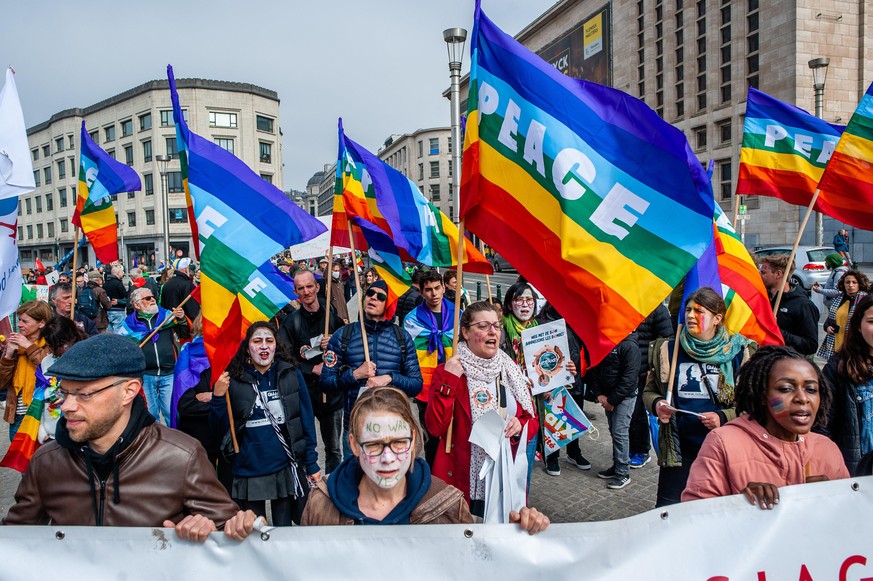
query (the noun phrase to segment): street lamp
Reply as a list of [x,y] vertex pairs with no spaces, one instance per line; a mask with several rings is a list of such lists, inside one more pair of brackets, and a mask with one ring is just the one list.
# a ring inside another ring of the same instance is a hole
[[168,193],[168,189],[166,181],[167,177],[167,169],[172,157],[167,155],[156,155],[155,157],[161,178],[162,198],[163,211],[162,215],[163,237],[163,254],[166,258],[165,266],[169,266],[171,260],[169,246],[169,226],[168,222],[169,218]]
[[460,209],[460,199],[459,195],[462,151],[460,132],[460,81],[464,47],[468,32],[462,28],[451,28],[444,30],[443,35],[447,46],[451,84],[450,96],[451,108],[452,172],[452,196],[456,208]]
[[[823,97],[829,63],[829,57],[820,57],[808,61],[808,66],[812,70],[815,101],[815,116],[821,119],[823,118]],[[816,212],[816,244],[821,247],[824,241],[823,216],[821,212]]]

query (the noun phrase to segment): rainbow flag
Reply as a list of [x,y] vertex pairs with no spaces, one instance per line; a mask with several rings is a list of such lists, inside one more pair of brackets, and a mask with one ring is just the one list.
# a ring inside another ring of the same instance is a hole
[[[42,372],[41,368],[37,365],[36,374],[36,384],[33,397],[19,428],[2,460],[0,460],[0,467],[6,467],[24,473],[35,451],[40,447],[39,436],[39,429],[45,405],[46,392],[50,387],[49,381]],[[55,388],[57,384],[56,378],[51,378]],[[55,404],[56,411],[59,406]]]
[[443,298],[441,309],[441,320],[439,325],[425,303],[420,304],[410,312],[400,324],[412,338],[415,348],[423,381],[423,390],[415,397],[420,401],[429,402],[429,389],[434,371],[440,363],[441,358],[443,363],[453,355],[454,321],[455,303]]
[[692,153],[685,137],[636,98],[611,88],[565,76],[496,27],[482,12],[477,0],[471,45],[472,59],[462,179],[461,214],[469,228],[514,265],[566,318],[568,323],[583,339],[595,365],[616,346],[676,287],[712,241],[713,199],[706,194],[708,181],[703,168]]
[[825,167],[832,155],[843,128],[826,122],[794,106],[781,101],[751,87],[748,92],[747,105],[736,194],[742,195],[762,195],[776,197],[795,205],[809,206]]
[[852,226],[873,231],[873,84],[868,88],[840,139],[819,183],[820,195],[816,204],[817,210]]
[[214,378],[221,374],[237,349],[248,325],[256,320],[268,320],[295,297],[292,280],[280,272],[270,260],[273,255],[293,245],[312,239],[326,230],[325,226],[293,203],[277,188],[261,178],[234,155],[189,130],[182,115],[172,67],[167,67],[174,113],[184,189],[193,202],[200,254],[203,335]]
[[112,158],[89,137],[84,119],[81,126],[79,180],[76,205],[72,218],[73,225],[80,227],[92,245],[98,260],[106,265],[118,260],[117,225],[111,195],[122,192],[141,190],[141,182],[138,174],[130,167]]

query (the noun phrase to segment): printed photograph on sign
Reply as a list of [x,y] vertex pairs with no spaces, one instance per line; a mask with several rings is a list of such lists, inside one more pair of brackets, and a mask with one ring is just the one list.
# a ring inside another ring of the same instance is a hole
[[573,383],[573,377],[567,370],[566,365],[570,355],[566,325],[563,318],[555,321],[522,330],[521,336],[527,375],[533,382],[532,394],[537,395]]

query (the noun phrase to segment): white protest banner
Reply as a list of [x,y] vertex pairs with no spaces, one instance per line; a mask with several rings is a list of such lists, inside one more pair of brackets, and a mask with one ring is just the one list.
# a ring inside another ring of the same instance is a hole
[[561,387],[552,391],[550,395],[544,398],[543,403],[544,410],[543,423],[544,446],[547,454],[553,453],[579,437],[584,433],[591,429],[591,423],[565,387]]
[[[328,228],[328,231],[323,233],[315,238],[306,242],[292,246],[290,249],[292,259],[296,261],[322,257],[326,255],[330,247],[330,229],[332,225],[332,216],[322,216],[317,218]],[[335,256],[340,254],[349,253],[351,250],[345,247],[335,246],[333,252]]]
[[573,378],[566,368],[566,363],[570,357],[566,325],[564,319],[557,320],[525,329],[521,332],[521,336],[527,374],[534,384],[531,394],[535,395],[548,392],[558,387],[573,384]]
[[[52,576],[68,579],[129,579],[207,581],[230,579],[373,579],[388,576],[414,576],[415,580],[474,579],[569,579],[635,581],[861,581],[873,578],[873,545],[869,535],[873,514],[873,477],[780,488],[781,502],[772,510],[762,511],[739,496],[693,502],[654,510],[625,519],[593,523],[554,524],[543,533],[531,537],[514,525],[457,525],[290,527],[271,530],[266,538],[256,533],[240,544],[214,533],[203,545],[179,541],[170,529],[91,527],[0,527],[0,575],[4,579],[37,579]],[[69,502],[91,502],[88,498],[69,498]]]

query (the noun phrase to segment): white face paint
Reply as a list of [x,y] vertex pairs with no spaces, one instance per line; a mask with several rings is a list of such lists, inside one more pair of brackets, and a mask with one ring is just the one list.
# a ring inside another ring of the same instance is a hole
[[256,369],[262,372],[269,368],[272,364],[275,356],[276,346],[276,339],[272,332],[265,328],[259,328],[253,334],[249,341],[248,348],[249,355]]
[[411,438],[412,434],[410,425],[398,415],[383,412],[379,414],[370,414],[364,419],[361,431],[357,438],[359,443],[358,458],[364,474],[378,486],[385,489],[390,489],[397,485],[406,475],[412,462],[413,446],[411,441],[409,448],[406,452],[396,453],[389,446],[385,446],[380,455],[375,457],[368,456],[368,448],[379,450],[375,443],[387,443],[405,438]]
[[530,289],[525,289],[522,293],[518,295],[513,299],[512,308],[514,316],[521,322],[526,322],[532,318],[535,312],[536,302]]

